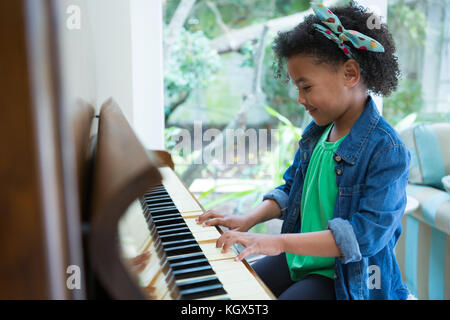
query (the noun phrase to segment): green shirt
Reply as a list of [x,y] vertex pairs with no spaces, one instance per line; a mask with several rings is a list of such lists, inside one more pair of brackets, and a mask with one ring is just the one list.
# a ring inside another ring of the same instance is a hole
[[[335,142],[327,142],[328,136],[334,124],[330,124],[319,140],[313,152],[307,171],[304,183],[301,204],[300,216],[301,218],[301,233],[313,232],[327,230],[329,220],[333,219],[334,209],[337,193],[337,187],[335,169],[336,164],[333,159],[334,154],[345,136]],[[321,257],[305,256],[286,253],[287,263],[289,267],[291,279],[296,282],[303,279],[310,274],[318,274],[333,279],[335,257]]]

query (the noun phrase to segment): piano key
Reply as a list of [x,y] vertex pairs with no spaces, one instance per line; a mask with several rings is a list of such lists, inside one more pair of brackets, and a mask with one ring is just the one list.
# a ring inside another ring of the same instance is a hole
[[171,197],[170,196],[167,192],[160,192],[155,194],[149,195],[144,195],[143,199],[144,199],[146,203],[152,203],[159,202],[172,201]]
[[168,234],[162,234],[164,235],[159,234],[159,238],[162,242],[179,240],[188,239],[194,239],[194,235],[190,232],[176,232],[178,233]]
[[166,190],[170,190],[170,194],[176,194],[176,197],[172,197],[172,199],[178,209],[181,213],[185,212],[198,211],[202,211],[202,209],[195,199],[192,195],[179,179],[176,175],[174,171],[167,167],[159,168],[161,174],[163,178],[163,185],[165,186]]
[[160,239],[159,239],[164,247],[166,249],[174,247],[181,245],[195,244],[199,245],[193,237],[190,239],[186,239],[174,241],[170,241],[164,242]]
[[180,212],[181,216],[184,218],[196,218],[202,214],[203,214],[203,211],[191,211],[187,212]]
[[[229,260],[222,260],[210,261],[210,264],[216,273],[224,288],[233,299],[248,299],[252,297],[257,297],[261,300],[264,296],[266,299],[270,298],[267,294],[264,289],[257,281],[251,273],[245,266],[243,263],[227,259]],[[241,289],[245,287],[245,291]]]
[[158,232],[160,236],[163,235],[168,234],[172,234],[178,232],[183,232],[190,231],[190,230],[187,225],[183,227],[172,228],[174,229],[172,229],[162,230]]
[[152,220],[155,222],[159,221],[163,219],[179,217],[181,217],[182,216],[178,213],[168,213],[166,214],[153,216],[152,214]]
[[200,252],[202,251],[199,245],[197,244],[187,244],[189,245],[185,245],[177,246],[165,249],[164,251],[167,256],[171,256],[183,254],[185,253]]
[[189,260],[177,262],[174,262],[170,263],[172,270],[179,270],[185,268],[189,266],[197,266],[204,265],[205,263],[209,264],[208,260],[205,257],[202,258]]
[[175,218],[170,218],[162,219],[157,221],[153,221],[153,222],[156,226],[156,227],[160,226],[164,226],[173,225],[184,222],[185,221],[181,218],[183,217],[173,217]]
[[164,186],[162,185],[164,184],[160,184],[160,185],[152,187],[147,191],[147,194],[149,194],[162,190],[166,190]]
[[207,231],[210,230],[214,230],[218,232],[220,236],[220,234],[217,230],[215,226],[205,226],[201,224],[197,224],[197,223],[194,218],[185,218],[184,220],[186,224],[187,224],[192,233]]
[[[198,278],[187,280],[180,280],[175,283],[182,296],[183,294],[185,299],[213,298],[227,298],[226,292],[223,288],[223,286],[215,274],[214,276],[210,276]],[[187,297],[186,295],[189,289],[196,289],[190,292],[195,292],[202,293],[202,296],[192,297]],[[210,285],[215,285],[217,290],[211,290]]]
[[176,207],[174,206],[167,206],[165,207],[160,207],[157,209],[153,209],[147,208],[145,213],[144,214],[148,216],[149,215],[154,216],[163,214],[168,213],[180,213]]
[[220,295],[222,295],[226,293],[221,283],[218,284],[214,284],[202,287],[195,288],[183,290],[180,290],[180,293],[181,299],[185,300],[189,300],[202,298]]
[[181,269],[177,270],[172,270],[172,272],[176,280],[184,279],[188,278],[192,278],[200,276],[210,275],[215,274],[210,264],[208,262],[207,264],[199,266],[188,268]]
[[177,256],[169,257],[166,258],[169,263],[176,263],[180,262],[187,261],[200,258],[205,258],[205,255],[201,252],[196,252],[194,253],[189,253]]
[[222,253],[222,248],[216,248],[216,243],[203,243],[199,245],[201,249],[201,250],[210,262],[217,260],[233,259],[236,257],[236,253],[230,248],[226,253]]
[[168,230],[179,227],[187,227],[187,226],[183,219],[183,222],[177,222],[172,224],[155,226],[154,227],[158,232],[164,230]]
[[151,211],[155,212],[160,208],[162,208],[171,207],[175,209],[179,212],[178,210],[172,201],[163,201],[165,202],[151,203],[144,203],[144,206],[150,210]]

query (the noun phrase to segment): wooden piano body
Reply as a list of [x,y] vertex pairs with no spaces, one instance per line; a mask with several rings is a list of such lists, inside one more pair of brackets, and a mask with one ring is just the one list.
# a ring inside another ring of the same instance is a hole
[[220,248],[216,248],[216,242],[221,234],[220,228],[212,227],[204,227],[195,223],[195,218],[204,212],[202,206],[183,184],[174,171],[170,155],[164,152],[146,152],[139,143],[114,101],[110,100],[102,108],[99,121],[99,128],[95,158],[93,181],[91,228],[89,239],[90,250],[89,261],[101,281],[112,297],[119,299],[256,299],[270,299],[274,297],[246,262],[235,262],[236,253],[230,249],[227,253],[222,253]]

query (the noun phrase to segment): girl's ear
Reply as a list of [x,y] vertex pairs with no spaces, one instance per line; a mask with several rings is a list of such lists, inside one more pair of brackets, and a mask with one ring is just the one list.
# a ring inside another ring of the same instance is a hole
[[354,59],[350,59],[345,62],[343,67],[344,81],[345,86],[352,87],[354,87],[359,81],[361,76],[359,63],[355,60]]

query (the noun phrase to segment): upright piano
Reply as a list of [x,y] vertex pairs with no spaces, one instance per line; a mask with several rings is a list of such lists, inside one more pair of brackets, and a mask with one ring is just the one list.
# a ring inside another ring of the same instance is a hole
[[147,299],[250,299],[254,300],[273,299],[273,295],[256,274],[248,263],[233,261],[237,254],[234,249],[222,254],[221,248],[216,248],[216,242],[223,232],[219,227],[198,225],[195,219],[204,212],[204,208],[176,174],[169,154],[162,151],[153,152],[145,150],[139,142],[116,103],[111,98],[103,106],[100,114],[92,174],[93,189],[90,208],[89,261],[102,286],[116,299],[140,298]]

